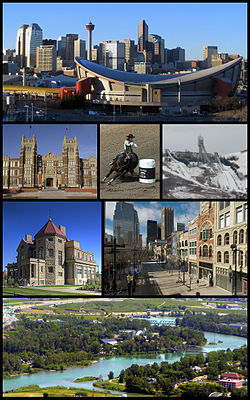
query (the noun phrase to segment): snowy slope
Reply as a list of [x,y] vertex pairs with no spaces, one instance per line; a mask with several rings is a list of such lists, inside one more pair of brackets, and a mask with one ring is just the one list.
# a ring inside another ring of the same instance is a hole
[[224,156],[225,158],[229,158],[234,155],[237,159],[232,162],[239,164],[239,171],[245,177],[241,180],[230,166],[226,166],[220,163],[206,164],[196,164],[196,166],[191,165],[187,166],[182,162],[175,159],[168,150],[167,152],[169,158],[163,162],[163,171],[166,175],[169,173],[192,183],[194,183],[202,188],[216,188],[232,192],[245,193],[247,185],[246,172],[246,152],[233,153]]

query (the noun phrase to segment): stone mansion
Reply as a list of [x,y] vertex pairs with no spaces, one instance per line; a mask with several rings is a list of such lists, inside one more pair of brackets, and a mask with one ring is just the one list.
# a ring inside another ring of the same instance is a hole
[[31,235],[25,235],[25,239],[22,239],[17,249],[17,262],[6,265],[7,271],[7,279],[12,278],[21,285],[28,285],[32,286],[43,285],[84,284],[90,279],[95,278],[98,266],[94,258],[94,253],[80,249],[80,243],[74,240],[69,240],[66,236],[66,229],[63,225],[56,226],[50,217],[48,221],[34,236],[34,240]]
[[49,187],[54,188],[97,188],[97,161],[96,157],[92,156],[86,159],[80,158],[78,146],[77,137],[69,138],[65,135],[63,142],[61,155],[56,155],[50,152],[44,155],[37,154],[37,144],[35,134],[32,138],[26,138],[23,134],[21,144],[20,157],[16,158],[11,158],[5,155],[3,157],[3,189],[40,188],[45,188]]

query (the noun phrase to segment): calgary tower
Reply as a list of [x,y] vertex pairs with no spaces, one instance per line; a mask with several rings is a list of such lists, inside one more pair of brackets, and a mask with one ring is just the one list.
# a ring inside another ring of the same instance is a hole
[[88,30],[88,60],[91,61],[92,59],[92,31],[94,30],[95,26],[91,21],[86,25],[86,29]]

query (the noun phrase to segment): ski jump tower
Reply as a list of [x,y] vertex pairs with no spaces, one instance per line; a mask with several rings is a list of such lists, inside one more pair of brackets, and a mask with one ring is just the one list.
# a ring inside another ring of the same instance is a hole
[[198,140],[199,154],[199,160],[204,163],[210,163],[210,159],[208,154],[205,148],[204,143],[204,138],[202,136],[198,136]]

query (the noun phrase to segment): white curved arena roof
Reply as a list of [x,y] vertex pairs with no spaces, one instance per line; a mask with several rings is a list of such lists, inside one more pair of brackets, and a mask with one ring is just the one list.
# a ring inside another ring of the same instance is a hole
[[241,62],[242,56],[225,64],[198,71],[191,73],[182,74],[174,75],[157,75],[139,74],[130,72],[126,72],[109,68],[90,61],[84,59],[80,57],[76,57],[75,62],[82,68],[96,76],[110,81],[131,84],[153,84],[160,85],[173,83],[193,81],[194,80],[206,78],[209,76],[215,75],[223,71],[231,68],[235,65]]

